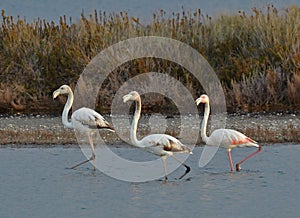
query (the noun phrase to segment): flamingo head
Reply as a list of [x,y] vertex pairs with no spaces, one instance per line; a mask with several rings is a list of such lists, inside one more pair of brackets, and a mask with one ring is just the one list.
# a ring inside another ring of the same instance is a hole
[[69,94],[71,92],[71,88],[67,85],[62,85],[62,86],[53,92],[53,98],[54,100],[57,96],[65,94]]
[[204,104],[209,102],[209,97],[207,95],[203,94],[198,98],[197,98],[195,102],[198,106],[200,103],[204,103]]
[[126,102],[132,100],[130,101],[135,101],[141,98],[140,97],[140,96],[138,92],[134,91],[133,91],[128,94],[123,96],[123,102],[126,103]]

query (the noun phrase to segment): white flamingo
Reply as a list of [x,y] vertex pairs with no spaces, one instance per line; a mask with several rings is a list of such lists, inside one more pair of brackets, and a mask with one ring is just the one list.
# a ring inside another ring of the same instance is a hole
[[179,179],[183,178],[190,170],[190,167],[178,159],[173,155],[176,153],[188,153],[192,154],[192,150],[184,145],[177,139],[172,136],[165,134],[152,134],[145,137],[141,140],[138,140],[136,134],[138,121],[140,117],[141,111],[141,99],[139,93],[135,91],[133,91],[123,97],[123,102],[125,103],[130,100],[135,102],[135,112],[130,131],[130,138],[132,145],[136,146],[161,157],[163,161],[165,177],[165,182],[168,178],[167,176],[166,159],[168,155],[173,158],[186,168],[185,172]]
[[73,93],[71,89],[68,85],[63,85],[59,88],[53,92],[53,99],[60,95],[68,95],[68,98],[63,110],[62,115],[62,123],[68,128],[72,128],[87,133],[92,152],[92,157],[89,159],[82,162],[71,167],[71,170],[79,166],[92,160],[93,161],[94,169],[95,171],[95,159],[96,159],[94,146],[93,141],[91,137],[91,131],[97,129],[106,129],[114,132],[114,128],[104,119],[102,115],[91,109],[83,107],[75,111],[71,116],[71,121],[68,120],[68,114],[71,108],[73,103],[74,97]]
[[[210,111],[209,98],[207,95],[202,95],[197,99],[196,100],[196,104],[204,103],[205,104],[204,115],[201,128],[201,136],[203,141],[208,145],[215,146],[219,146],[227,149],[227,152],[230,164],[230,170],[233,171],[233,167],[231,153],[231,149],[238,147],[257,147],[258,149],[254,152],[249,155],[236,164],[236,170],[240,172],[240,165],[247,160],[262,150],[262,147],[255,142],[255,141],[241,133],[235,130],[231,129],[218,129],[212,132],[211,136],[209,138],[206,134],[207,123]],[[222,138],[221,142],[220,138]]]

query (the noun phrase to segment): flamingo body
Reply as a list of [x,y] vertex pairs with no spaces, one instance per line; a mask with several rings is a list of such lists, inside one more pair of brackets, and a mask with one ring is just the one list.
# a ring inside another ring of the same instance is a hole
[[166,158],[169,156],[173,158],[182,164],[186,168],[186,172],[179,178],[181,179],[190,171],[190,167],[185,164],[174,156],[175,153],[192,153],[191,149],[181,143],[179,140],[172,136],[165,134],[153,134],[146,136],[142,139],[138,141],[136,134],[138,121],[140,117],[141,111],[141,99],[139,93],[135,91],[133,91],[123,97],[124,103],[128,101],[135,101],[136,105],[134,116],[131,127],[130,134],[130,138],[132,145],[136,146],[156,155],[161,156],[162,160],[163,160],[165,176],[165,180],[167,180]]
[[94,171],[95,169],[95,158],[96,160],[95,154],[94,145],[90,134],[92,130],[99,129],[106,129],[114,132],[114,128],[104,119],[102,115],[93,110],[89,108],[83,107],[73,112],[71,116],[71,121],[68,120],[68,114],[71,108],[73,103],[74,97],[73,93],[71,89],[68,85],[63,85],[59,88],[53,92],[53,99],[60,95],[67,95],[68,97],[67,101],[64,107],[62,114],[62,122],[67,128],[71,128],[81,131],[79,132],[84,132],[88,135],[89,141],[92,151],[92,156],[91,158],[70,168],[73,169],[78,166],[93,160],[94,164]]
[[114,129],[104,118],[104,117],[95,111],[89,108],[84,107],[77,110],[71,115],[71,119],[72,127],[75,128],[79,129],[82,131],[90,131],[94,129],[107,129],[113,131]]
[[175,153],[191,153],[191,150],[181,143],[179,140],[172,136],[165,134],[152,134],[145,137],[138,143],[140,147],[142,147],[149,152],[150,152],[159,156],[169,155],[170,156],[174,154]]
[[196,100],[196,104],[205,103],[204,116],[201,126],[201,134],[202,140],[207,144],[205,145],[214,146],[219,146],[228,150],[227,151],[230,165],[230,170],[233,171],[233,166],[231,154],[231,149],[238,147],[257,147],[258,149],[254,152],[247,156],[239,162],[236,165],[236,170],[240,172],[240,165],[247,160],[262,150],[261,146],[257,144],[257,142],[241,133],[235,130],[231,129],[220,129],[214,130],[210,136],[208,137],[206,134],[207,123],[209,115],[210,108],[209,103],[209,97],[206,95],[202,95],[197,99]]
[[[214,131],[213,131],[208,140],[206,144],[212,146],[219,146],[226,149],[230,149],[238,147],[259,147],[259,145],[255,141],[241,133],[235,130],[231,129],[218,129]],[[220,137],[222,137],[222,139],[220,142]]]

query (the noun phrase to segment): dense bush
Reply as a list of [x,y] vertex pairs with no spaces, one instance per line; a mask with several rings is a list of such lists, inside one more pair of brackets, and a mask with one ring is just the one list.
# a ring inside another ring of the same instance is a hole
[[[125,12],[108,15],[104,12],[92,14],[87,17],[82,15],[80,21],[74,23],[71,18],[61,17],[58,24],[40,19],[29,24],[25,19],[9,17],[2,10],[2,20],[0,30],[0,107],[6,112],[38,112],[53,113],[60,105],[52,101],[52,91],[62,84],[70,84],[74,87],[79,75],[92,58],[102,50],[122,40],[138,36],[161,36],[173,38],[188,44],[200,52],[208,61],[217,73],[224,87],[229,111],[294,110],[300,111],[300,55],[299,51],[300,39],[300,8],[292,7],[280,12],[275,8],[270,6],[265,11],[255,9],[248,15],[242,12],[235,15],[224,15],[214,18],[202,14],[200,9],[194,12],[185,11],[168,15],[162,10],[159,14],[154,14],[152,22],[145,24],[141,23],[137,18],[131,17]],[[125,80],[135,75],[143,72],[154,71],[169,73],[185,84],[192,91],[195,98],[200,94],[201,88],[187,71],[178,65],[162,60],[149,58],[136,60],[125,64],[113,72],[107,80],[106,86],[100,91],[101,99],[107,107],[99,106],[102,112],[108,112],[112,96]],[[157,96],[157,101],[162,101],[161,97]]]

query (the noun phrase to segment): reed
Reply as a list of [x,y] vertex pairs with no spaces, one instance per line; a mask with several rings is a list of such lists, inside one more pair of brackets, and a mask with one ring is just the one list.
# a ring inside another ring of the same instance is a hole
[[[80,21],[74,23],[72,19],[65,16],[60,17],[59,23],[39,19],[30,23],[19,17],[7,16],[3,10],[0,31],[0,105],[2,111],[14,113],[17,111],[54,113],[61,105],[52,103],[51,93],[62,84],[70,84],[74,86],[80,74],[84,68],[94,56],[104,49],[122,40],[138,36],[163,36],[179,40],[190,45],[202,54],[212,66],[221,80],[226,96],[228,112],[247,111],[300,110],[300,76],[299,64],[300,56],[299,52],[300,32],[300,8],[292,7],[282,11],[270,6],[265,9],[253,9],[252,13],[246,14],[242,12],[232,15],[223,15],[213,18],[203,14],[200,9],[193,11],[185,11],[169,14],[162,10],[154,15],[151,22],[144,24],[138,19],[123,12],[109,14],[97,11],[87,16],[82,13]],[[109,113],[111,98],[124,81],[140,73],[151,71],[164,72],[173,76],[187,86],[196,98],[202,90],[201,84],[196,83],[192,75],[180,66],[175,63],[153,58],[135,60],[124,64],[110,74],[100,92],[101,102],[105,102],[106,108],[99,103],[97,107]],[[162,98],[157,96],[156,102],[160,102]]]

